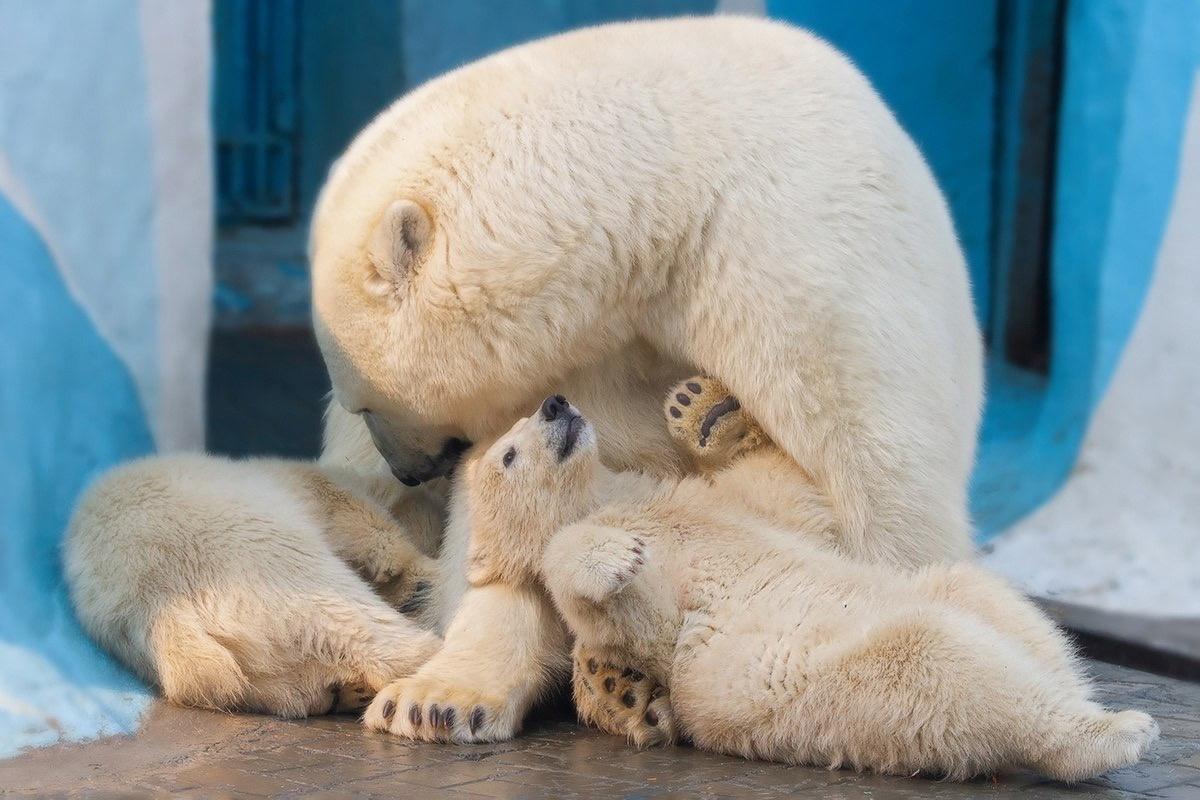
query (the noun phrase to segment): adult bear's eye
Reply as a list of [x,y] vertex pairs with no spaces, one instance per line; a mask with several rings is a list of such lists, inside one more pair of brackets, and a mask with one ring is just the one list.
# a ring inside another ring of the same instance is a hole
[[509,467],[515,459],[517,454],[515,447],[510,447],[503,457],[502,462],[504,467]]

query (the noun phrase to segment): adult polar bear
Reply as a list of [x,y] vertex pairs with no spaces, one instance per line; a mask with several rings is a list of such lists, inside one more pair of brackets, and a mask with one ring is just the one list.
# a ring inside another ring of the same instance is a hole
[[[665,389],[698,370],[720,378],[826,497],[849,550],[886,562],[907,566],[969,553],[966,485],[974,454],[982,391],[981,350],[963,258],[943,199],[921,155],[863,76],[839,53],[804,31],[763,20],[715,17],[613,25],[583,30],[511,49],[446,75],[399,100],[366,128],[336,165],[318,203],[311,239],[315,325],[336,398],[325,457],[368,463],[367,438],[345,412],[359,413],[394,474],[410,484],[448,473],[464,439],[480,441],[499,434],[549,391],[562,390],[593,418],[607,465],[669,473],[689,468],[660,423]],[[456,577],[443,592],[446,645],[424,668],[389,691],[401,709],[482,707],[489,722],[486,735],[440,718],[404,726],[404,733],[425,738],[498,738],[511,734],[563,655],[544,597],[500,586],[471,589]]]

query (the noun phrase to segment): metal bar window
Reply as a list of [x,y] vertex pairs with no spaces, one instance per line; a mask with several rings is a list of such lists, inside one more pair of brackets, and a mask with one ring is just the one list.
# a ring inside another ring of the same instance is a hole
[[285,224],[295,221],[297,213],[296,168],[298,125],[299,69],[298,0],[217,0],[215,5],[217,174],[218,212],[222,224],[257,223]]

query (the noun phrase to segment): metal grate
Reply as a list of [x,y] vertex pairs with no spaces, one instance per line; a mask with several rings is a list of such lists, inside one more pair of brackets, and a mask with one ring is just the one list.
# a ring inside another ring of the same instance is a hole
[[215,0],[216,87],[215,108],[217,143],[217,173],[218,217],[223,224],[256,223],[286,224],[295,221],[297,212],[296,166],[300,87],[299,80],[298,0]]

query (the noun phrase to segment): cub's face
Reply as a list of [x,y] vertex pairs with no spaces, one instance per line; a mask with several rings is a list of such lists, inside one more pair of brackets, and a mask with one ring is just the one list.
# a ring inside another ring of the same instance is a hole
[[534,414],[519,421],[465,470],[472,535],[469,559],[469,579],[476,585],[498,581],[520,583],[535,580],[540,555],[553,532],[587,514],[594,501],[594,484],[599,464],[596,436],[590,423],[560,395],[547,398]]

